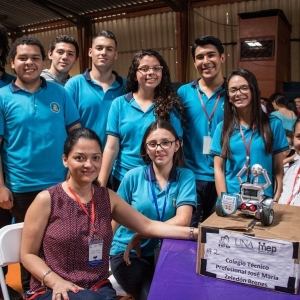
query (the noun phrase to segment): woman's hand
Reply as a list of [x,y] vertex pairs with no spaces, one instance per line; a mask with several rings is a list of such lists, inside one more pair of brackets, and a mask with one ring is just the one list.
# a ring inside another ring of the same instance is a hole
[[127,246],[123,256],[123,258],[127,265],[128,267],[131,263],[129,257],[130,251],[135,248],[137,257],[141,257],[141,241],[144,237],[139,234],[136,233],[131,239],[128,245]]
[[76,285],[72,283],[61,278],[57,280],[56,280],[52,287],[52,300],[58,300],[65,299],[69,299],[68,292],[78,293],[80,290],[84,290],[83,288]]

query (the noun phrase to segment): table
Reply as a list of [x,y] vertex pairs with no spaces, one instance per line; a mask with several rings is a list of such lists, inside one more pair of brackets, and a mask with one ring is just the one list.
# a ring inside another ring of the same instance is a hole
[[193,241],[164,239],[161,249],[152,284],[150,290],[148,300],[214,300],[218,299],[227,300],[277,300],[300,300],[300,294],[296,295],[281,293],[269,290],[262,289],[233,282],[202,276],[196,273],[197,242]]

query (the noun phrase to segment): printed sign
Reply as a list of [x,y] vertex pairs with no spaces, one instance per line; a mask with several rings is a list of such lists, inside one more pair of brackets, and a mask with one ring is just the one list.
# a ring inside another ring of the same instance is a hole
[[295,278],[295,287],[298,286],[298,280],[299,264],[296,264],[293,258],[294,252],[293,242],[279,240],[263,239],[219,229],[218,233],[206,232],[206,242],[204,245],[204,253],[201,257],[206,260],[206,272],[215,274],[217,278],[233,281],[265,288],[274,289],[279,286],[287,288],[291,278]]

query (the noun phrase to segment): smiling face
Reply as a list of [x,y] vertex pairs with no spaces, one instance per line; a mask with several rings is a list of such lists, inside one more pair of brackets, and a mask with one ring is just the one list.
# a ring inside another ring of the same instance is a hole
[[231,78],[228,83],[228,90],[227,92],[229,97],[229,101],[233,104],[232,105],[236,107],[237,111],[239,110],[243,110],[251,108],[252,96],[251,90],[247,81],[244,77],[236,75],[236,76],[231,77]]
[[112,68],[114,61],[118,58],[115,41],[112,39],[101,36],[94,39],[92,46],[93,47],[89,49],[89,55],[92,59],[92,65],[97,68],[101,70],[106,71]]
[[68,156],[64,155],[63,160],[64,166],[68,168],[70,173],[71,178],[76,181],[82,183],[91,183],[97,178],[100,171],[102,159],[102,155],[100,147],[97,141],[84,138],[80,138],[73,147]]
[[138,82],[139,88],[146,89],[153,89],[153,90],[160,84],[162,77],[162,69],[156,68],[154,67],[160,67],[160,63],[158,59],[154,56],[152,56],[146,55],[140,59],[138,69],[145,67],[145,69],[150,69],[146,72],[141,70],[137,70],[136,73],[136,78]]
[[13,60],[11,60],[11,66],[15,71],[17,75],[16,84],[17,85],[22,88],[26,88],[30,86],[40,85],[40,75],[44,66],[44,62],[42,56],[40,48],[36,45],[31,45],[21,44],[16,47],[16,54]]
[[207,45],[199,46],[195,49],[195,56],[194,65],[198,72],[201,77],[205,80],[212,80],[219,77],[222,77],[221,65],[225,62],[225,55],[224,53],[220,55],[217,49],[214,45],[208,44]]
[[[173,159],[174,153],[180,148],[180,143],[174,136],[171,132],[167,130],[162,128],[158,128],[150,133],[147,138],[145,147],[148,155],[152,161],[155,166],[160,167],[172,167],[173,163]],[[169,149],[164,149],[160,146],[155,145],[162,143],[162,147]]]
[[49,59],[52,60],[50,70],[51,73],[58,77],[59,74],[64,74],[67,76],[69,72],[72,68],[76,61],[76,50],[74,45],[73,44],[61,42],[56,44],[54,49],[51,53],[49,50],[48,55]]

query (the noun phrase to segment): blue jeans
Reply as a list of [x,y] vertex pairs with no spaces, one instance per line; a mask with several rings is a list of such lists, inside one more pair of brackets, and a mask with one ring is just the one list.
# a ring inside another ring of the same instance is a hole
[[215,182],[211,182],[199,180],[196,180],[197,203],[197,207],[192,216],[191,222],[190,226],[194,227],[198,227],[200,221],[201,222],[202,222],[210,216],[215,210],[215,205],[217,198],[217,194],[215,184]]
[[[69,292],[68,293],[69,300],[117,300],[116,292],[113,288],[110,282],[100,287],[97,291],[89,290],[81,290],[77,293]],[[52,290],[48,290],[43,294],[36,297],[35,300],[51,300],[52,298]]]
[[111,269],[114,276],[119,285],[129,294],[136,300],[147,300],[151,284],[154,274],[154,256],[147,257],[143,257],[139,258],[134,254],[130,254],[129,257],[131,262],[131,266],[127,266],[123,258],[123,253],[117,255],[111,256],[110,260],[111,264]]

